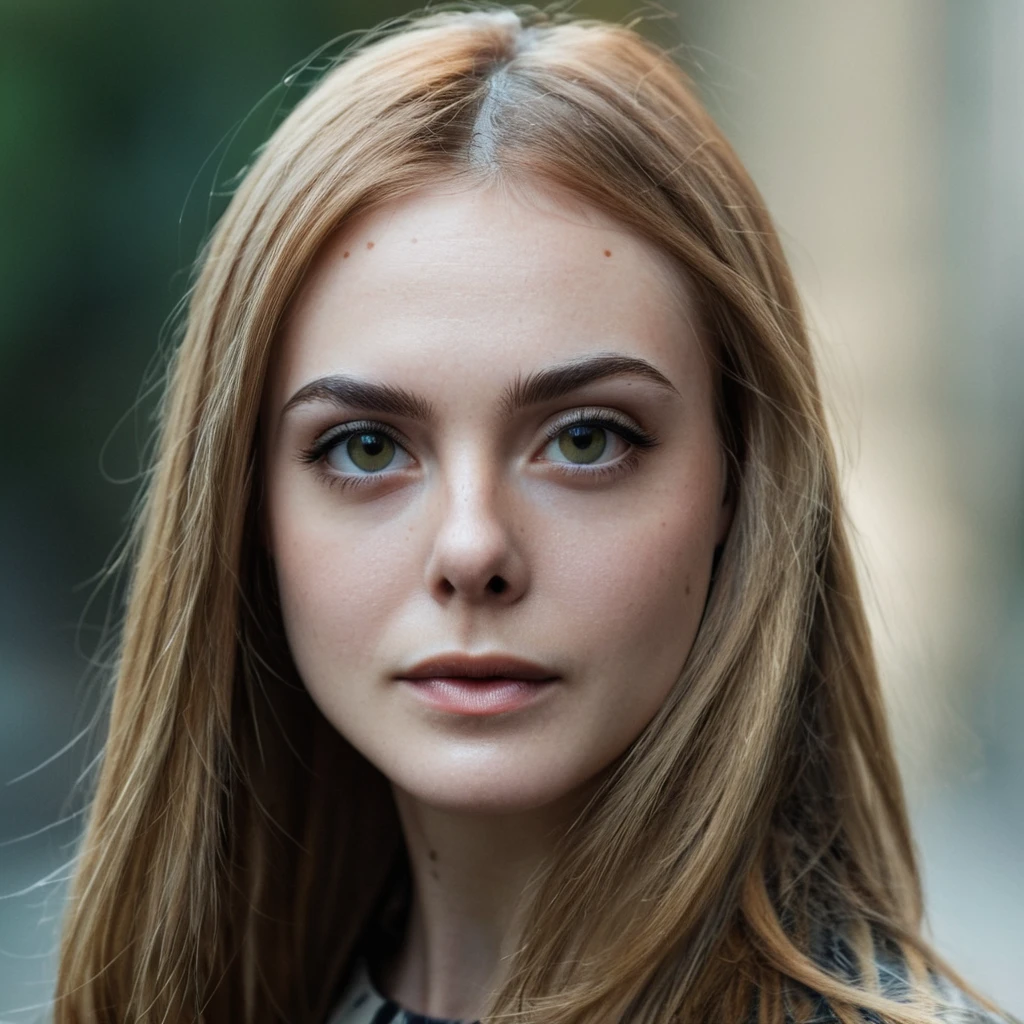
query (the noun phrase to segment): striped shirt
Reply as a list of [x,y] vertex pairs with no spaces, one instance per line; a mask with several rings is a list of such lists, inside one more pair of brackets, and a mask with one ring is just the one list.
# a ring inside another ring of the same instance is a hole
[[347,985],[327,1024],[460,1024],[451,1020],[431,1017],[406,1010],[378,992],[372,980],[365,959],[360,959],[356,963]]
[[[402,1007],[379,992],[373,982],[365,959],[358,959],[327,1024],[470,1024],[415,1013]],[[937,1014],[937,1019],[949,1024],[1003,1024],[1014,1019],[1001,1017],[984,1010],[966,995],[946,982],[935,979],[946,1005]],[[899,1000],[905,981],[901,971],[893,970],[892,962],[879,961],[879,970],[883,993]],[[814,1024],[839,1024],[839,1020],[821,1000],[813,1019]],[[828,951],[834,967],[842,968],[850,966],[841,943],[837,943]],[[862,1011],[861,1018],[865,1024],[877,1024],[882,1019],[870,1011]]]

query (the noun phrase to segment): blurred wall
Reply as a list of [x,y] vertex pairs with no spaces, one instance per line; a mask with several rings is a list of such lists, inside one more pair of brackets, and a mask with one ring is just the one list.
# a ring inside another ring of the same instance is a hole
[[1024,384],[1024,60],[1024,6],[1015,0],[944,4],[929,0],[873,0],[825,4],[809,0],[740,0],[711,4],[680,4],[681,55],[773,211],[806,302],[842,456],[847,498],[899,755],[909,790],[921,850],[935,942],[965,974],[1017,1012],[1024,1012],[1020,921],[1024,907],[1024,690],[1024,408],[1018,399]]
[[[1024,903],[1020,850],[1024,836],[1024,695],[1023,423],[1020,412],[1024,183],[1024,30],[1020,0],[878,0],[825,4],[812,0],[676,0],[663,19],[650,7],[645,30],[663,43],[683,39],[680,56],[761,187],[778,221],[809,307],[842,443],[853,522],[858,530],[901,758],[911,785],[937,940],[966,975],[1022,1015],[1019,921]],[[92,597],[100,570],[126,524],[153,402],[146,373],[196,247],[224,202],[228,178],[275,121],[283,75],[327,39],[411,8],[401,1],[221,0],[156,6],[123,0],[9,0],[0,7],[0,456],[0,782],[0,919],[0,1020],[32,1020],[15,1008],[46,1002],[66,864],[79,821],[70,791],[96,749],[74,739],[93,717],[104,656],[95,639],[119,606],[113,580]],[[576,11],[623,21],[637,9],[629,2],[577,3]]]

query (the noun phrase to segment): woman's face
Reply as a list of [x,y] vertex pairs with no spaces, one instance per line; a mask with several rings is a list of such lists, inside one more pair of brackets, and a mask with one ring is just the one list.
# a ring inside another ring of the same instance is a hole
[[351,221],[320,254],[293,307],[274,354],[263,405],[267,538],[279,585],[285,629],[299,674],[328,720],[399,788],[432,806],[480,812],[530,811],[582,792],[638,737],[680,675],[703,613],[714,549],[728,530],[724,461],[714,426],[712,379],[683,282],[666,255],[600,213],[569,206],[539,192],[527,202],[492,188],[451,195],[421,194]]

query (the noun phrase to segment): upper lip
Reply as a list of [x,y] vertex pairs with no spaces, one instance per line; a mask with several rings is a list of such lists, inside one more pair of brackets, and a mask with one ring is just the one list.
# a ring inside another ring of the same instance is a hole
[[424,660],[399,673],[397,678],[406,679],[449,678],[499,678],[538,681],[551,681],[559,678],[558,674],[539,664],[515,656],[500,654],[474,656],[456,652],[442,655]]

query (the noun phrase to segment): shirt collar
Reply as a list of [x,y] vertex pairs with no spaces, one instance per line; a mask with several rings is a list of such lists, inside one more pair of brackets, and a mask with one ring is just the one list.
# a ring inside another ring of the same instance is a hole
[[458,1021],[417,1014],[403,1008],[379,992],[373,982],[365,958],[361,958],[356,961],[349,980],[333,1012],[328,1020],[328,1024],[463,1024]]

